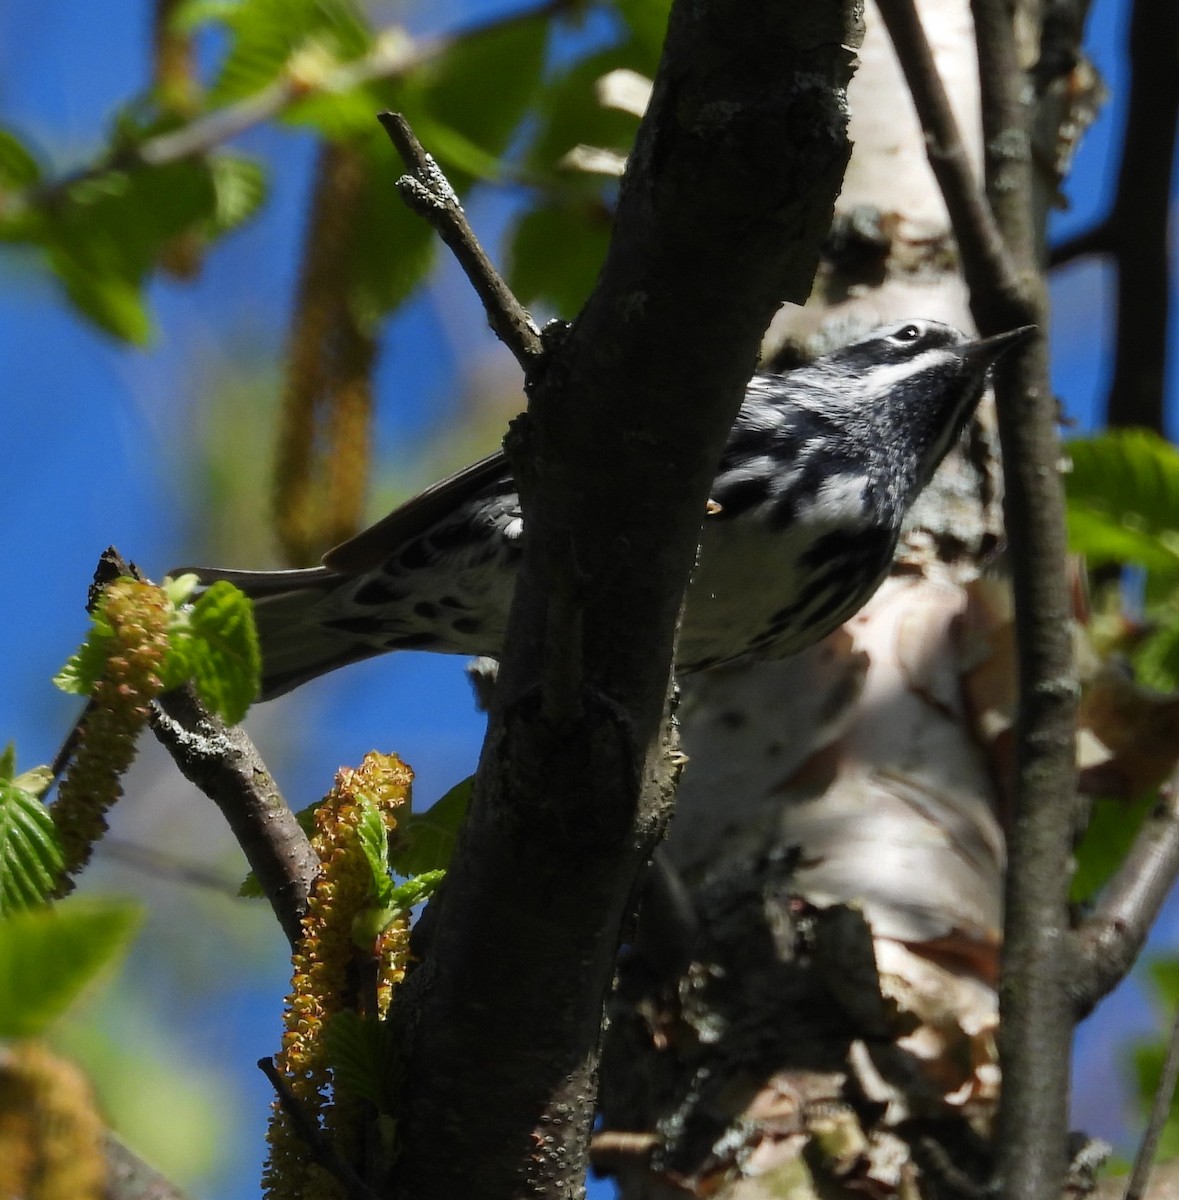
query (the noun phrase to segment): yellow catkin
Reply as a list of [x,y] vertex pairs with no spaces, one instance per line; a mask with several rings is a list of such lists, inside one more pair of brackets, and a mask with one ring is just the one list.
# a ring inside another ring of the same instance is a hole
[[304,241],[303,261],[289,341],[275,469],[274,520],[281,549],[291,565],[304,565],[359,528],[368,475],[373,373],[377,345],[367,322],[360,320],[346,271],[339,266],[357,252],[355,240],[368,172],[361,148],[339,141],[324,144],[317,161],[315,186]]
[[[163,591],[152,584],[125,578],[114,581],[101,598],[102,611],[113,632],[114,643],[92,697],[92,707],[80,731],[80,740],[51,812],[62,845],[67,879],[73,877],[89,860],[95,843],[107,829],[105,814],[121,794],[121,778],[134,759],[137,738],[148,719],[151,702],[162,689],[159,673],[168,647],[167,631],[171,607]],[[63,891],[73,886],[66,882]]]
[[56,1056],[38,1042],[18,1040],[0,1052],[0,1196],[40,1200],[100,1200],[104,1193],[106,1171],[103,1150],[103,1129],[88,1081],[74,1065]]
[[[331,1133],[338,1152],[351,1159],[356,1148],[338,1098],[329,1105],[330,1073],[326,1062],[325,1033],[330,1018],[344,1007],[354,1007],[357,999],[350,994],[351,968],[361,953],[352,941],[353,922],[372,902],[372,874],[358,834],[364,801],[376,804],[388,830],[394,829],[396,812],[408,804],[412,772],[395,756],[370,752],[359,769],[340,769],[333,789],[315,812],[315,828],[311,841],[322,865],[303,922],[303,935],[292,958],[293,978],[285,1016],[282,1047],[275,1061],[293,1097],[307,1117]],[[328,1174],[310,1162],[309,1152],[276,1102],[268,1133],[270,1152],[263,1176],[264,1193],[272,1200],[312,1197],[337,1200],[344,1192]],[[391,986],[385,979],[378,979],[378,992]],[[404,973],[403,960],[391,969]]]

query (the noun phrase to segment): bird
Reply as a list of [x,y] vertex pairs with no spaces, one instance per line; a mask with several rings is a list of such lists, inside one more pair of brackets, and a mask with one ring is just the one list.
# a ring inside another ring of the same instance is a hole
[[[722,452],[702,524],[697,561],[687,590],[675,666],[680,675],[741,661],[786,658],[814,644],[853,616],[867,602],[888,573],[907,512],[965,426],[986,386],[989,371],[1000,356],[1035,333],[1031,325],[979,339],[934,320],[896,322],[790,370],[753,375]],[[432,486],[326,554],[317,568],[265,571],[186,567],[169,574],[195,574],[202,587],[226,579],[253,600],[263,666],[259,699],[270,699],[341,666],[390,651],[414,649],[497,658],[501,651],[527,532],[510,464],[501,450]]]

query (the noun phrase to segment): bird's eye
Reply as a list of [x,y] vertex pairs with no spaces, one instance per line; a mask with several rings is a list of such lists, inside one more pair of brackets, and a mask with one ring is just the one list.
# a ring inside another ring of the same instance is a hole
[[920,331],[917,325],[911,324],[903,327],[892,336],[900,342],[912,342],[917,340],[920,335]]

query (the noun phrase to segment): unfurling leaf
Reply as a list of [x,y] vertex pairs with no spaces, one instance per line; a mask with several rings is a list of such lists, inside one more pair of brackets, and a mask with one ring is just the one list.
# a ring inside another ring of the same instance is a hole
[[53,894],[60,880],[63,864],[63,854],[50,813],[38,797],[13,778],[0,780],[0,915],[5,915],[40,904]]

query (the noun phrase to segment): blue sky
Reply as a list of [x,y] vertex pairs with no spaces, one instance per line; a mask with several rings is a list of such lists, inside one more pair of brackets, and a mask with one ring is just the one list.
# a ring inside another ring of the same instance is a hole
[[[51,758],[77,707],[47,683],[84,629],[83,601],[97,554],[112,542],[154,575],[200,551],[192,504],[201,467],[188,451],[204,383],[245,363],[263,379],[262,365],[281,354],[296,265],[294,250],[303,214],[312,143],[297,133],[265,130],[247,135],[241,146],[281,167],[283,181],[260,218],[224,242],[195,283],[158,282],[150,289],[160,333],[148,352],[123,348],[76,318],[30,256],[18,251],[0,255],[0,363],[3,369],[6,476],[0,514],[8,571],[0,602],[0,740],[14,739],[22,767]],[[251,725],[294,804],[310,802],[338,764],[352,762],[373,746],[398,749],[416,768],[418,804],[424,806],[474,769],[482,727],[458,660],[406,654],[359,666],[266,708]],[[12,0],[0,7],[0,122],[31,138],[62,170],[85,160],[99,147],[112,109],[140,86],[146,72],[150,6],[141,0],[67,6]],[[158,993],[158,1004],[136,1018],[155,1031],[187,994],[204,998],[172,1033],[191,1060],[224,1053],[249,1065],[230,1088],[234,1150],[245,1157],[198,1179],[195,1193],[205,1197],[254,1196],[267,1087],[251,1063],[276,1047],[285,965],[281,944],[240,933],[254,959],[251,973],[220,985],[186,974],[187,990],[168,978],[176,957],[128,969]],[[460,381],[504,357],[454,267],[446,262],[432,286],[393,324],[384,341],[378,391],[398,399],[381,405],[378,444],[399,459],[412,459],[414,437],[453,418]],[[1060,273],[1053,286],[1054,384],[1080,428],[1100,423],[1099,404],[1108,375],[1107,269],[1085,262]],[[1082,227],[1102,211],[1112,187],[1120,122],[1121,0],[1097,0],[1088,39],[1114,96],[1082,147],[1069,187],[1072,210],[1053,217],[1054,236]],[[1137,991],[1128,989],[1081,1030],[1077,1125],[1116,1136],[1124,1119],[1115,1095],[1118,1050],[1130,1030],[1152,1028],[1153,1016]],[[509,192],[486,192],[471,205],[473,222],[493,249],[516,200]],[[410,26],[431,29],[498,6],[467,1],[418,11]],[[115,865],[109,878],[132,890],[139,881]],[[201,900],[232,926],[229,902]],[[195,798],[189,804],[209,823],[220,819]],[[217,955],[207,949],[193,957],[213,971]],[[1171,913],[1159,942],[1174,945]],[[161,844],[176,846],[165,828]]]

